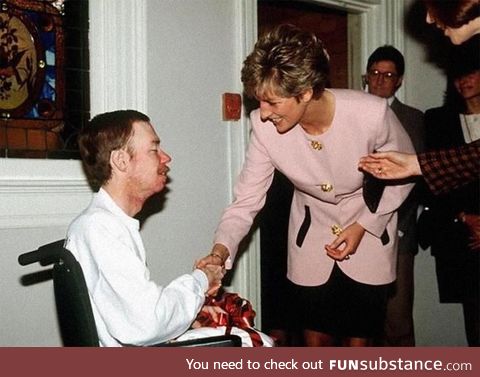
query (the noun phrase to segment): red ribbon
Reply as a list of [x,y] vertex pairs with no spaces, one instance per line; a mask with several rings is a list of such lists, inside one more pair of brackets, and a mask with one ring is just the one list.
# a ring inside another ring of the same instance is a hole
[[253,329],[254,325],[254,318],[256,314],[251,304],[248,300],[242,298],[237,294],[225,292],[220,296],[206,298],[205,305],[217,306],[224,310],[227,314],[221,315],[218,323],[214,321],[210,314],[202,311],[198,315],[196,319],[202,327],[211,327],[226,326],[226,335],[230,334],[233,327],[237,327],[247,332],[252,340],[252,345],[256,347],[264,345],[259,333]]

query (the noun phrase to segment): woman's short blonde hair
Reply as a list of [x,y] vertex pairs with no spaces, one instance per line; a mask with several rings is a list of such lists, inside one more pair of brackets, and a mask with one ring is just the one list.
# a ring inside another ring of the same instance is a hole
[[283,24],[262,35],[256,43],[253,52],[244,60],[241,77],[246,95],[253,98],[261,96],[266,93],[273,93],[282,97],[297,97],[307,90],[312,88],[314,98],[318,98],[324,90],[329,79],[329,57],[322,41],[311,32],[304,31],[290,24]]

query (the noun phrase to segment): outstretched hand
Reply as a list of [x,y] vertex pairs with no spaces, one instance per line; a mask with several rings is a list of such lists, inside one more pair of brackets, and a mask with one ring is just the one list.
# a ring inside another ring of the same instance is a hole
[[226,272],[225,267],[225,263],[229,256],[229,251],[224,245],[220,244],[215,244],[209,254],[199,260],[195,261],[194,268],[204,271],[208,278],[209,282],[209,288],[207,294],[211,296],[216,294],[221,286],[221,281]]
[[361,158],[358,165],[359,169],[369,173],[379,179],[401,179],[413,176],[422,175],[421,169],[416,154],[410,154],[394,151],[389,151],[387,152],[380,152],[372,153],[367,156]]
[[[224,267],[227,260],[230,254],[228,250],[224,245],[220,244],[215,244],[212,249],[210,253],[204,257],[196,261],[195,262],[194,268],[201,268],[209,264],[214,265],[218,265]],[[231,267],[226,266],[229,268]]]

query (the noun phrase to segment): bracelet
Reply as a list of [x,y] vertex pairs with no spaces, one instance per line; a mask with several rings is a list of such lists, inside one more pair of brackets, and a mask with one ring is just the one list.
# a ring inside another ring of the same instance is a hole
[[208,255],[213,256],[219,258],[221,261],[223,265],[224,262],[223,257],[222,257],[219,255],[215,253],[211,253]]

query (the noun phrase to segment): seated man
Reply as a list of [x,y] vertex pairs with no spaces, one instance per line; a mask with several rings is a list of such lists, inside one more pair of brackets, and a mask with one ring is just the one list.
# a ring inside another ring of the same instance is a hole
[[207,266],[181,276],[163,288],[150,280],[150,273],[146,265],[146,256],[139,230],[139,221],[133,217],[140,211],[148,198],[164,189],[167,181],[168,164],[172,159],[160,147],[160,141],[147,116],[134,110],[108,112],[94,117],[79,137],[80,151],[85,171],[93,186],[99,189],[89,206],[73,221],[68,230],[66,246],[75,256],[82,266],[90,297],[101,346],[149,345],[166,341],[178,336],[188,329],[204,303],[206,293],[213,293],[219,288],[223,273],[221,266]]

